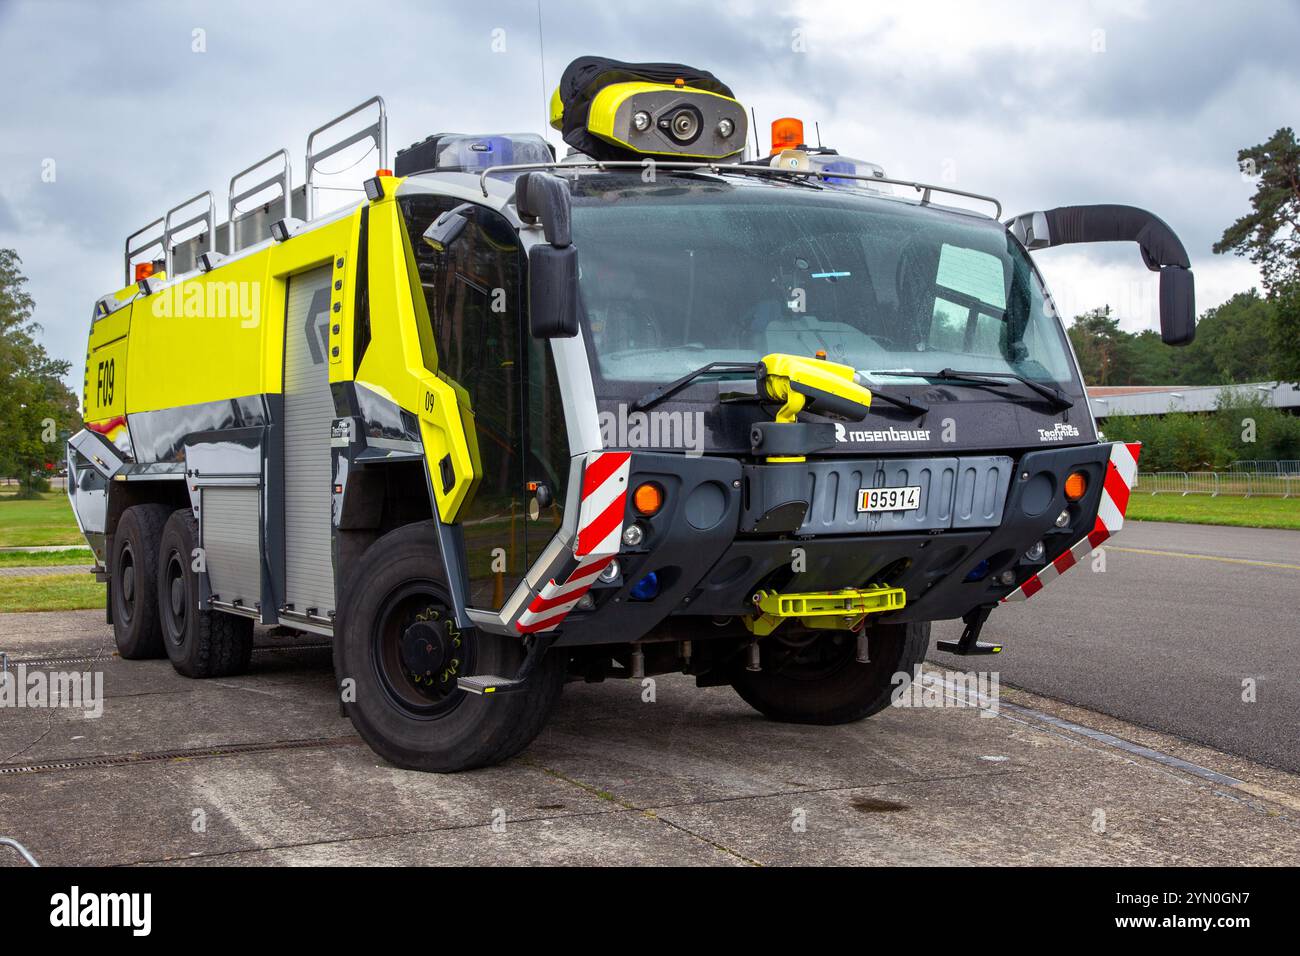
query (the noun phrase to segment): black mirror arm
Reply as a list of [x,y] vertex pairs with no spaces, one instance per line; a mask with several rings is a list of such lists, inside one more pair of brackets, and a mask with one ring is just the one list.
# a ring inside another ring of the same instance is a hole
[[1041,212],[1023,214],[1005,223],[1011,231],[1029,249],[1090,242],[1131,241],[1139,244],[1147,268],[1155,272],[1168,265],[1190,269],[1190,260],[1182,243],[1174,232],[1162,219],[1147,211],[1136,207],[1119,205],[1088,205],[1059,207]]

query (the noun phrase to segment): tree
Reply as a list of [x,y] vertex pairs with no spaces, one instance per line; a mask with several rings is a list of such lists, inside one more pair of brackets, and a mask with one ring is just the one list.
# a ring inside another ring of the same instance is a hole
[[20,482],[20,496],[32,496],[44,486],[44,474],[62,459],[61,443],[78,417],[75,397],[62,381],[71,363],[50,358],[38,340],[40,326],[32,320],[34,302],[24,289],[26,278],[22,275],[20,258],[13,249],[0,249],[0,474],[17,477]]
[[1267,142],[1238,151],[1238,164],[1245,174],[1259,176],[1256,191],[1251,200],[1251,211],[1227,228],[1212,250],[1220,254],[1230,252],[1248,257],[1259,266],[1268,296],[1276,308],[1270,323],[1268,342],[1274,357],[1274,371],[1278,378],[1300,380],[1300,200],[1300,146],[1291,127],[1282,127]]
[[1110,307],[1106,304],[1075,317],[1068,331],[1069,336],[1079,360],[1085,382],[1094,385],[1106,385],[1127,384],[1132,372],[1130,357],[1125,347],[1129,334],[1121,330],[1118,318],[1112,318]]
[[1184,349],[1171,350],[1176,356],[1176,371],[1170,382],[1187,385],[1228,384],[1268,380],[1274,377],[1275,355],[1269,344],[1277,307],[1253,289],[1238,293],[1220,305],[1207,310],[1198,321],[1196,339]]

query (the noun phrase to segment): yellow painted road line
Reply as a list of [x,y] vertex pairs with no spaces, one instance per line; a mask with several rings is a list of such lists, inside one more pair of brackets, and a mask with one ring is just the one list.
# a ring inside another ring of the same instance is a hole
[[1103,545],[1106,549],[1120,552],[1204,560],[1243,565],[1273,568],[1300,571],[1300,565],[1223,557],[1210,555],[1149,549],[1131,548]]

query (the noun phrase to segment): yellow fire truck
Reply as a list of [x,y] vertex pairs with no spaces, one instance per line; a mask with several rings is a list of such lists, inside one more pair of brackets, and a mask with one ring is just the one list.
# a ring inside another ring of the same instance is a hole
[[[304,183],[295,188],[284,149],[231,177],[222,223],[210,191],[173,208],[125,241],[125,286],[95,302],[87,355],[83,429],[68,442],[69,497],[108,587],[107,613],[123,658],[169,657],[180,674],[198,678],[239,673],[249,665],[255,625],[286,627],[330,638],[342,705],[365,741],[399,766],[446,772],[498,762],[525,748],[541,729],[565,682],[686,672],[702,686],[728,685],[772,719],[827,724],[858,720],[886,706],[896,679],[925,655],[931,620],[963,618],[966,632],[947,648],[966,655],[1000,651],[978,637],[991,609],[1029,596],[1120,527],[1139,448],[1099,441],[1075,358],[1028,250],[1071,242],[1133,240],[1160,281],[1162,336],[1176,345],[1194,334],[1192,272],[1179,239],[1159,218],[1129,206],[1063,207],[1000,221],[1001,205],[988,197],[888,178],[879,166],[806,145],[798,121],[778,120],[766,152],[731,89],[710,73],[678,64],[630,64],[586,56],[569,65],[551,102],[552,122],[571,149],[563,159],[537,134],[436,134],[388,158],[386,104],[376,96],[308,136]],[[327,214],[317,208],[320,162],[362,143],[377,148],[383,168],[364,183],[365,199]]]

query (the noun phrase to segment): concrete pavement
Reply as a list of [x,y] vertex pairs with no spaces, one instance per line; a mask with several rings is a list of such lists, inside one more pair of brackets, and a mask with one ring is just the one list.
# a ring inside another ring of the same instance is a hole
[[[1291,771],[1300,771],[1300,532],[1131,521],[1105,548],[1105,572],[1096,572],[1086,560],[1026,602],[997,609],[986,626],[985,634],[1004,643],[1004,652],[994,659],[1005,683]],[[957,638],[961,630],[959,622],[945,622],[934,627],[935,638]],[[935,652],[931,659],[944,666],[964,666],[959,658]]]
[[[260,635],[252,673],[228,680],[194,681],[177,676],[166,661],[128,662],[115,658],[101,611],[0,616],[3,650],[36,666],[104,674],[104,716],[92,720],[66,710],[0,709],[0,834],[18,838],[45,864],[466,863],[890,864],[1137,863],[1300,864],[1300,778],[1025,693],[1003,692],[1001,716],[987,717],[970,708],[892,708],[864,722],[835,729],[765,722],[727,688],[700,690],[684,677],[658,678],[654,702],[645,702],[639,683],[569,684],[547,730],[524,755],[496,768],[445,777],[401,771],[384,764],[357,739],[335,703],[329,652],[317,639]],[[1161,763],[1070,729],[1095,726],[1202,767]]]

